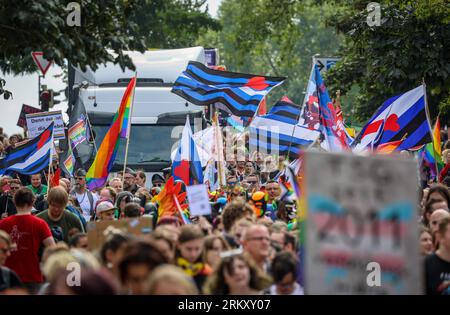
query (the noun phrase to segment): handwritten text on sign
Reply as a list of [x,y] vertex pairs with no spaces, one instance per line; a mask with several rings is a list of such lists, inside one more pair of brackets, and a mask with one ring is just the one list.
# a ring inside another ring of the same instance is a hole
[[[419,294],[421,290],[421,276],[419,260],[416,209],[416,191],[417,183],[415,162],[392,157],[366,157],[313,152],[307,152],[305,173],[308,209],[306,254],[306,287],[309,294]],[[367,265],[373,261],[381,266],[381,285],[373,287],[367,285]]]
[[55,122],[54,129],[54,140],[61,139],[65,138],[64,128],[64,124],[61,111],[54,111],[52,112],[45,112],[33,114],[27,114],[26,117],[27,122],[28,134],[30,138],[34,138],[44,131],[51,123],[53,121]]

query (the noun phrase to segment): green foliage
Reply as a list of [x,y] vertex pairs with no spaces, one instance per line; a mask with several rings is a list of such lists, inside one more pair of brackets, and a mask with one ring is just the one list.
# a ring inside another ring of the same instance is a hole
[[407,91],[421,84],[424,77],[427,87],[427,92],[431,116],[435,117],[440,110],[442,121],[450,121],[450,46],[450,30],[449,25],[450,8],[445,0],[430,0],[428,1],[381,1],[381,14],[382,22],[380,26],[369,27],[366,21],[368,12],[360,5],[355,7],[355,1],[340,2],[348,10],[342,10],[330,20],[330,24],[345,35],[345,43],[342,50],[344,58],[330,72],[327,77],[327,84],[332,88],[341,88],[344,94],[356,86],[360,89],[354,105],[353,112],[356,118],[361,121],[368,119],[381,104],[385,100],[390,97]]
[[303,100],[307,82],[310,73],[312,56],[317,53],[325,57],[338,55],[341,36],[336,35],[334,29],[325,25],[326,16],[332,13],[335,9],[332,5],[326,4],[315,6],[313,1],[265,0],[224,0],[220,7],[218,17],[222,27],[222,32],[210,31],[200,37],[198,44],[206,46],[219,47],[221,62],[226,65],[228,70],[233,71],[276,76],[288,76],[287,81],[279,88],[273,91],[270,95],[268,104],[272,104],[285,94],[299,105]]
[[0,76],[0,96],[3,95],[3,97],[6,101],[7,100],[12,97],[12,93],[4,88],[6,81],[2,78]]
[[[101,64],[109,61],[120,64],[122,68],[135,69],[130,58],[123,54],[123,50],[137,50],[142,52],[148,48],[172,48],[193,45],[201,30],[209,28],[218,29],[218,24],[201,7],[206,0],[87,0],[77,1],[81,6],[81,26],[67,26],[66,20],[70,11],[66,11],[66,5],[71,1],[55,0],[38,1],[32,0],[3,1],[0,10],[0,70],[7,73],[32,72],[36,70],[30,55],[32,51],[43,51],[46,58],[53,59],[56,64],[63,66],[66,59],[84,69],[88,65],[95,69]],[[114,52],[112,56],[108,49]]]

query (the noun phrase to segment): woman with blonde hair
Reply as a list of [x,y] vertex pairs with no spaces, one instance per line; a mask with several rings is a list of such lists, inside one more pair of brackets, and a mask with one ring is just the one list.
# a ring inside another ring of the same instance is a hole
[[195,283],[192,278],[189,276],[179,268],[172,265],[164,265],[156,268],[149,278],[148,283],[148,294],[153,295],[197,295],[199,292]]

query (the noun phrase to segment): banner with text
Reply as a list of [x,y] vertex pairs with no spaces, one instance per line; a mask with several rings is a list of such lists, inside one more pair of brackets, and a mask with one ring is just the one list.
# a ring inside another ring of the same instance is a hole
[[27,114],[26,116],[28,135],[31,139],[37,136],[50,125],[53,120],[55,122],[54,129],[54,140],[65,139],[64,124],[62,115],[61,111],[53,111],[51,112],[46,112],[31,114]]
[[421,294],[423,289],[421,260],[419,256],[417,212],[417,166],[414,160],[379,156],[365,157],[348,154],[335,154],[320,152],[307,152],[305,160],[305,172],[307,221],[306,232],[305,287],[307,294]]

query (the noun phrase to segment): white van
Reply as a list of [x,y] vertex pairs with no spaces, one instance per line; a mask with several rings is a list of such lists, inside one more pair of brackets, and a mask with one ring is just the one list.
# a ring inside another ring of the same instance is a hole
[[[181,73],[186,69],[188,62],[192,60],[205,63],[205,53],[203,47],[193,47],[193,48],[147,51],[143,54],[138,52],[124,52],[132,58],[137,70],[137,83],[135,92],[131,123],[132,123],[127,165],[134,169],[144,169],[147,175],[147,186],[151,186],[150,178],[153,173],[158,172],[170,165],[170,154],[176,141],[180,138],[187,114],[191,115],[190,119],[194,132],[204,128],[203,118],[204,112],[204,107],[191,104],[175,94],[171,93],[172,85]],[[119,106],[126,87],[135,72],[127,69],[123,72],[119,65],[109,63],[99,67],[95,72],[89,69],[84,72],[77,71],[75,83],[79,84],[85,80],[85,86],[81,88],[79,96],[84,104],[94,131],[97,146],[99,146],[105,135]],[[115,161],[113,171],[123,170],[125,145],[127,141],[121,140]],[[196,122],[194,126],[194,117]]]

